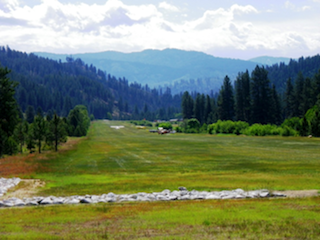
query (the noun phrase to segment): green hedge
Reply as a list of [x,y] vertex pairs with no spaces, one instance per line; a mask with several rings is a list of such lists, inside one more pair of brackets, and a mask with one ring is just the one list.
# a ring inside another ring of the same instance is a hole
[[208,133],[211,134],[216,134],[220,133],[227,134],[238,134],[236,135],[242,134],[250,136],[265,136],[269,135],[294,136],[298,136],[299,132],[291,127],[292,126],[284,125],[280,127],[275,125],[265,124],[267,125],[258,124],[254,124],[250,126],[247,122],[240,121],[234,122],[230,120],[224,121],[218,120],[216,123],[209,125],[208,129]]

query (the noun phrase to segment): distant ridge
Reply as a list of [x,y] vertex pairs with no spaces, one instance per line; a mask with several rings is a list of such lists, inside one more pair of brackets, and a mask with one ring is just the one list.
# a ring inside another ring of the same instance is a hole
[[[145,50],[141,52],[125,53],[110,51],[95,53],[73,54],[72,58],[80,58],[85,62],[105,71],[109,74],[119,77],[124,77],[130,82],[136,82],[144,85],[147,84],[151,87],[156,87],[160,85],[171,84],[182,79],[186,80],[193,79],[204,79],[206,78],[215,79],[217,86],[220,87],[224,77],[227,75],[231,78],[235,78],[239,72],[245,71],[247,68],[249,71],[253,70],[257,63],[250,61],[222,58],[215,57],[201,52],[180,50],[176,49],[166,49],[162,50]],[[64,61],[68,54],[56,54],[40,52],[35,52],[36,55],[56,60]]]
[[280,57],[260,56],[262,57],[258,57],[247,60],[250,61],[264,65],[268,65],[269,66],[279,63],[284,62],[282,63],[289,64],[289,63],[291,59],[290,58]]

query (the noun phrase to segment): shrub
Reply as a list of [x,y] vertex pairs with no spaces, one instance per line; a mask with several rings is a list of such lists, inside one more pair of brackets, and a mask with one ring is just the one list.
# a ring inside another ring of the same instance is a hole
[[299,132],[298,131],[287,126],[284,126],[282,129],[282,131],[280,135],[283,136],[298,136],[299,134]]
[[163,122],[165,123],[161,123],[157,126],[164,128],[162,129],[166,129],[171,130],[172,128],[172,124],[168,122]]
[[182,133],[182,128],[178,126],[179,127],[175,127],[175,131],[178,133]]
[[193,118],[193,119],[184,120],[180,125],[180,128],[184,131],[182,132],[189,133],[199,133],[200,129],[200,123],[197,119]]
[[281,127],[284,128],[286,126],[290,128],[300,132],[301,128],[301,119],[298,117],[292,117],[294,118],[287,119],[282,123]]
[[272,135],[291,136],[295,136],[299,135],[297,131],[287,126],[281,127],[279,127],[275,125],[265,124],[267,125],[257,124],[253,124],[253,125],[247,128],[244,132],[244,134],[252,136],[263,136]]
[[208,129],[208,133],[211,134],[223,133],[228,134],[236,134],[238,135],[242,133],[245,129],[249,127],[249,124],[246,122],[240,121],[234,122],[230,120],[224,121],[218,120],[216,123],[209,125]]
[[201,126],[200,131],[202,133],[207,133],[207,129],[208,127],[206,123],[205,123]]

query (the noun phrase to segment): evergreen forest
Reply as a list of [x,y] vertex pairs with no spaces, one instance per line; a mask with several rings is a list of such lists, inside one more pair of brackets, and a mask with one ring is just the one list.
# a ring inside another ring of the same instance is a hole
[[42,148],[41,144],[57,149],[59,143],[65,141],[67,135],[72,136],[85,136],[91,120],[96,119],[145,120],[153,120],[185,119],[176,130],[185,132],[234,133],[238,134],[242,133],[251,134],[254,128],[261,131],[262,126],[269,126],[269,130],[263,130],[272,134],[291,135],[309,135],[320,136],[320,55],[290,61],[287,65],[283,63],[266,66],[259,65],[250,73],[247,69],[239,73],[236,79],[231,79],[226,75],[219,90],[211,89],[210,94],[193,91],[186,91],[173,95],[170,88],[162,89],[150,88],[135,82],[131,83],[125,78],[112,76],[92,65],[88,65],[78,58],[67,57],[66,62],[57,61],[13,50],[8,47],[0,47],[0,77],[1,81],[0,110],[1,119],[0,126],[1,135],[0,142],[0,155],[13,153],[19,151],[19,146],[26,144],[31,153],[36,145],[39,152]]

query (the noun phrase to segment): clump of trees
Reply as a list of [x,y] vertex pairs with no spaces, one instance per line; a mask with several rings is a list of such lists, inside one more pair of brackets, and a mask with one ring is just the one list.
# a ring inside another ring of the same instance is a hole
[[[184,119],[197,119],[202,127],[194,129],[203,129],[208,128],[209,133],[232,133],[239,134],[244,133],[248,135],[281,135],[285,136],[300,135],[304,136],[310,134],[316,136],[320,136],[319,126],[320,122],[319,116],[320,108],[319,97],[320,99],[320,70],[311,78],[304,78],[302,72],[298,73],[294,82],[289,78],[286,84],[286,91],[281,94],[279,94],[274,85],[269,82],[267,70],[263,67],[257,66],[250,75],[248,71],[239,73],[233,85],[227,75],[225,78],[223,84],[217,96],[210,96],[202,94],[197,94],[194,98],[186,91],[182,97],[182,114]],[[196,130],[189,131],[190,132],[200,132]]]
[[22,113],[14,97],[15,91],[17,84],[9,79],[7,76],[10,72],[7,68],[0,68],[0,158],[5,154],[11,155],[18,152],[22,152],[24,145],[32,153],[37,147],[39,154],[44,147],[56,150],[57,151],[60,143],[66,142],[68,136],[76,136],[78,137],[86,135],[90,124],[90,119],[86,107],[82,105],[75,106],[69,113],[67,117],[59,117],[56,113],[48,112],[45,116],[41,108],[38,108],[36,114],[32,106],[28,106],[26,112]]

